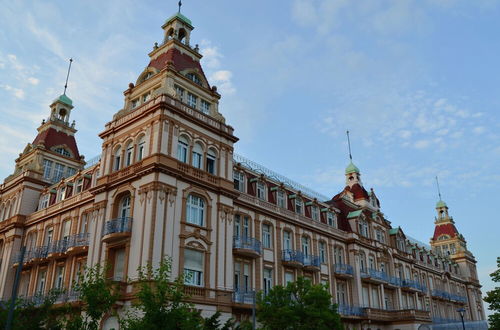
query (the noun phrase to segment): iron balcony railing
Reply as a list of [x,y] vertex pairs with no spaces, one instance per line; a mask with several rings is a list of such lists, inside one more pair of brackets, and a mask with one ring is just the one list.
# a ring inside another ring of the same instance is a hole
[[47,257],[49,249],[49,245],[43,245],[45,246],[40,246],[34,249],[33,259],[42,259]]
[[[36,306],[40,306],[50,297],[51,293],[38,293],[31,296],[19,296],[21,304],[32,304]],[[80,293],[72,290],[68,292],[64,290],[58,293],[57,292],[54,303],[62,303],[76,301],[80,299]]]
[[64,239],[52,242],[49,246],[48,250],[48,254],[59,253],[65,253],[68,247],[68,245],[69,237],[64,238]]
[[435,290],[432,290],[432,296],[444,298],[442,299],[450,299],[450,294],[448,292],[441,290],[437,289],[433,289]]
[[260,241],[254,238],[248,237],[238,236],[234,236],[233,239],[233,248],[236,249],[245,249],[252,250],[256,252],[260,255],[261,253],[262,245]]
[[243,304],[252,304],[254,303],[254,299],[256,299],[256,292],[254,291],[234,291],[233,294],[233,302]]
[[450,293],[449,296],[451,300],[457,301],[465,303],[467,302],[467,298],[466,297],[461,295],[455,294]]
[[121,218],[117,218],[106,222],[104,227],[103,236],[104,236],[116,233],[123,233],[130,232],[132,227],[132,218],[128,217],[123,217]]
[[302,252],[297,250],[296,250],[287,249],[282,251],[282,261],[287,262],[297,262],[303,264],[304,262],[304,256]]
[[385,272],[374,269],[368,269],[366,270],[362,270],[361,273],[361,277],[368,277],[379,280],[387,282],[389,281],[389,276]]
[[417,290],[421,290],[421,284],[417,281],[413,280],[409,280],[404,279],[401,283],[401,286],[404,287],[412,288]]
[[76,234],[69,237],[68,244],[67,248],[77,247],[88,246],[89,244],[89,233],[78,233],[80,234]]
[[334,272],[338,274],[353,275],[354,273],[353,267],[351,265],[347,264],[346,264],[336,263],[338,264],[334,264]]
[[307,266],[314,267],[320,267],[321,263],[320,257],[319,256],[311,255],[303,255],[303,263],[306,268]]
[[338,306],[338,310],[339,314],[347,316],[364,316],[365,314],[365,310],[363,307],[346,305],[344,304],[339,304]]
[[389,276],[388,282],[393,285],[396,286],[401,286],[401,281],[402,283],[401,279],[395,276]]

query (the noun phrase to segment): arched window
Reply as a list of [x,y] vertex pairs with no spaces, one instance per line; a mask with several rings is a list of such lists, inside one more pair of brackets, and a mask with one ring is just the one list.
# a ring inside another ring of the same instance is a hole
[[366,257],[364,253],[362,251],[359,256],[360,260],[360,269],[362,272],[366,272],[367,267],[366,264]]
[[120,169],[121,165],[121,147],[119,147],[115,150],[114,155],[114,159],[113,170],[116,171]]
[[132,164],[133,156],[133,151],[134,147],[132,142],[129,142],[126,147],[125,154],[125,166],[129,166]]
[[118,217],[123,219],[124,218],[129,218],[130,216],[131,203],[131,199],[130,195],[127,195],[123,197],[120,200]]
[[268,223],[264,223],[262,226],[262,244],[264,248],[268,248],[271,249],[272,247],[272,226]]
[[306,257],[310,255],[310,242],[309,237],[305,236],[303,236],[302,239],[302,252],[304,255]]
[[204,226],[205,203],[204,199],[198,196],[190,194],[187,199],[186,210],[186,222],[189,223],[201,226]]
[[341,247],[337,246],[334,249],[334,255],[335,263],[338,264],[343,264],[344,262],[343,253],[343,249]]
[[211,174],[215,174],[216,170],[216,153],[213,148],[209,148],[207,153],[206,164],[206,171]]
[[185,136],[180,136],[178,140],[177,151],[177,159],[182,162],[185,163],[187,163],[188,153],[188,148],[189,142]]
[[185,29],[181,28],[180,30],[179,28],[178,36],[178,40],[182,42],[184,41],[182,40],[184,40],[186,36],[186,32]]
[[293,246],[292,239],[292,234],[290,231],[286,230],[284,231],[283,232],[283,249],[286,250],[292,250]]
[[138,161],[142,160],[145,154],[145,136],[143,135],[138,139],[137,144],[137,161]]
[[193,167],[200,169],[202,168],[203,148],[201,144],[199,143],[195,143],[193,149],[192,153],[192,157],[191,162]]

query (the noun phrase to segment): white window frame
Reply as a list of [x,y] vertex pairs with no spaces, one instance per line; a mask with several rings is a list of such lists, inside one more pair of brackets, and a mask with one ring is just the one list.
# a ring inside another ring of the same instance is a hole
[[182,162],[184,163],[188,163],[188,154],[189,144],[189,140],[183,136],[180,136],[178,140],[177,149],[177,159]]
[[203,150],[202,146],[198,143],[195,143],[192,151],[191,164],[194,167],[200,169],[202,169],[203,159]]
[[266,187],[265,183],[261,181],[257,181],[256,184],[256,189],[257,197],[262,200],[266,200]]
[[326,244],[324,241],[320,241],[319,244],[319,254],[321,263],[327,264],[327,259]]
[[[239,191],[241,192],[245,192],[245,176],[243,172],[239,171],[233,171],[233,176],[234,188]],[[236,188],[236,181],[238,182]]]
[[286,194],[283,190],[279,189],[276,192],[277,206],[282,208],[286,208]]
[[267,295],[270,291],[273,286],[273,269],[268,268],[264,268],[263,273],[263,285],[264,295]]
[[205,114],[210,114],[210,108],[211,104],[208,102],[202,99],[201,100],[201,111]]
[[186,222],[192,224],[200,226],[204,226],[205,204],[205,200],[201,197],[196,195],[190,194],[187,199],[186,204]]
[[271,249],[272,247],[272,229],[270,224],[264,223],[262,226],[262,246],[265,248]]
[[319,221],[319,210],[318,206],[314,205],[311,205],[311,216],[312,220]]
[[187,98],[187,104],[191,107],[195,109],[197,108],[198,98],[196,95],[189,92],[188,91]]
[[[185,249],[184,252],[185,253],[183,273],[184,273],[184,284],[192,286],[197,286],[202,287],[204,284],[204,261],[205,257],[203,252],[195,250],[189,249]],[[201,265],[186,265],[186,261],[190,258],[186,258],[188,253],[197,253],[201,254]]]
[[298,214],[303,214],[303,200],[301,198],[297,197],[296,197],[294,202],[295,204],[295,212]]

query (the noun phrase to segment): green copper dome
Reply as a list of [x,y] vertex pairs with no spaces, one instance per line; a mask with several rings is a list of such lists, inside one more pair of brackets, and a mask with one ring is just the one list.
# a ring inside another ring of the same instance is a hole
[[65,95],[67,94],[63,94],[61,95],[57,98],[54,101],[54,102],[59,101],[66,104],[70,106],[72,106],[72,100],[67,96]]
[[174,19],[177,18],[183,22],[190,26],[192,26],[192,23],[190,19],[189,19],[185,16],[179,12],[177,13],[169,18],[170,19],[167,19],[166,23],[168,23]]
[[436,208],[438,208],[447,207],[446,203],[444,201],[440,200],[436,203]]
[[345,174],[356,173],[360,173],[359,169],[351,162],[349,162],[351,163],[347,166],[345,170]]

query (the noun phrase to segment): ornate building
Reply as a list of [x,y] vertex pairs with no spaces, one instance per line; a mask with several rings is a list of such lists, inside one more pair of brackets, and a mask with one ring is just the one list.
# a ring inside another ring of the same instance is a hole
[[[117,112],[99,135],[102,139],[101,157],[87,163],[79,153],[74,136],[75,124],[69,121],[74,102],[64,93],[50,105],[50,117],[39,126],[37,136],[24,150],[16,161],[15,171],[0,187],[0,299],[11,297],[16,268],[23,266],[17,294],[26,297],[45,295],[52,288],[67,288],[60,301],[79,299],[69,290],[82,266],[104,263],[111,265],[108,276],[121,284],[124,311],[133,297],[131,282],[137,279],[137,269],[149,262],[156,264],[167,255],[173,258],[173,276],[184,274],[190,300],[207,316],[219,309],[225,318],[246,319],[251,313],[253,292],[295,280],[299,276],[309,277],[314,283],[326,283],[348,329],[415,329],[421,324],[445,322],[458,319],[457,308],[465,308],[467,321],[485,320],[474,257],[467,247],[464,237],[459,233],[445,203],[440,200],[437,205],[436,228],[429,247],[412,239],[385,219],[374,191],[364,189],[359,169],[351,162],[345,171],[346,187],[333,198],[325,197],[253,162],[233,153],[237,138],[218,108],[219,94],[216,87],[210,85],[201,66],[199,49],[191,44],[192,22],[179,12],[163,24],[164,38],[149,54],[149,63],[134,84],[129,84],[122,109]],[[103,329],[117,327],[116,318],[103,319]],[[27,248],[23,259],[19,258],[22,245]]]

